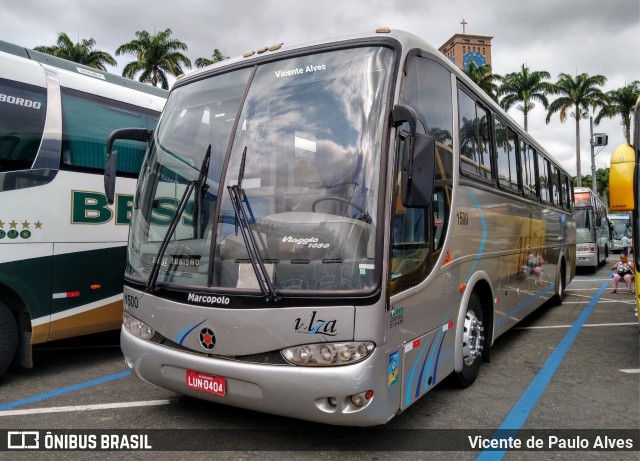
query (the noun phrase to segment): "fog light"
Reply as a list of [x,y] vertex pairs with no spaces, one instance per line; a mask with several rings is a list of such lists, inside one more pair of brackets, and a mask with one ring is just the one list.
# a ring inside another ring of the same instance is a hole
[[365,402],[362,396],[363,395],[357,394],[351,396],[351,400],[353,404],[357,407],[361,407],[363,406]]

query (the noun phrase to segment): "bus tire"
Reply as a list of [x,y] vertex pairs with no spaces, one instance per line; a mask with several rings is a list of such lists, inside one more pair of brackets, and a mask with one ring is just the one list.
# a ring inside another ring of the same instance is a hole
[[18,341],[18,332],[16,320],[10,310],[4,303],[0,301],[0,376],[2,376],[13,360],[16,352]]
[[461,388],[467,388],[476,380],[482,360],[485,339],[484,334],[482,307],[478,296],[474,291],[470,296],[465,317],[462,343],[463,357],[463,369],[459,372],[455,372],[452,376],[452,381],[455,386]]

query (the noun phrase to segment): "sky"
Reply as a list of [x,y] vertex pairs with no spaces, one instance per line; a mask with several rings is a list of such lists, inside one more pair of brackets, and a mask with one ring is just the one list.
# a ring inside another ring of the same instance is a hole
[[[91,38],[96,41],[95,48],[109,53],[119,62],[116,68],[108,66],[107,71],[121,74],[123,66],[135,59],[133,55],[115,56],[115,49],[134,39],[136,31],[145,30],[151,33],[171,28],[173,37],[187,44],[186,56],[193,62],[199,57],[209,58],[217,47],[227,56],[235,57],[248,50],[283,42],[291,44],[344,33],[372,31],[380,25],[412,32],[438,48],[453,35],[462,32],[461,20],[466,20],[466,33],[492,36],[492,65],[494,73],[501,75],[519,71],[523,63],[532,71],[545,70],[551,74],[551,82],[556,82],[559,73],[601,75],[608,79],[603,91],[615,90],[640,78],[640,0],[380,0],[108,0],[0,0],[0,39],[29,48],[44,45],[54,45],[60,32],[64,32],[74,41]],[[561,124],[557,113],[546,125],[546,111],[540,103],[529,115],[529,132],[574,176],[576,172],[575,123],[572,118]],[[604,149],[596,148],[596,168],[608,168],[612,150],[625,140],[619,116],[594,126],[594,133],[607,133],[609,144]],[[589,119],[581,121],[581,171],[583,176],[592,173],[589,137]],[[518,123],[523,124],[522,112],[514,108],[508,112]]]

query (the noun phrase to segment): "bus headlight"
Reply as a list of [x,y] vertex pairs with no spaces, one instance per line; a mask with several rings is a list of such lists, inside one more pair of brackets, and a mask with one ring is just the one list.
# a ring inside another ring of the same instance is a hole
[[307,366],[328,366],[345,365],[358,362],[364,359],[371,354],[375,347],[375,343],[364,341],[362,342],[350,342],[330,343],[310,344],[291,347],[282,349],[281,353],[285,360],[294,365]]
[[141,321],[132,316],[125,312],[123,315],[123,327],[129,332],[135,336],[145,340],[151,339],[155,335],[155,330]]

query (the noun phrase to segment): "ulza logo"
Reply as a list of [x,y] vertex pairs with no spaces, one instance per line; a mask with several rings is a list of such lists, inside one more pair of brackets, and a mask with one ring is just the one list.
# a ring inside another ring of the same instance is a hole
[[317,311],[313,311],[310,320],[306,323],[300,318],[295,319],[295,329],[296,333],[309,334],[320,334],[330,336],[337,336],[336,325],[337,319],[330,320],[316,319]]
[[215,335],[211,329],[207,328],[203,328],[199,333],[199,337],[200,343],[204,349],[209,350],[213,349],[215,345],[216,340]]

